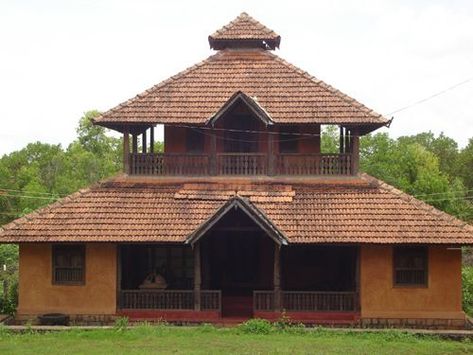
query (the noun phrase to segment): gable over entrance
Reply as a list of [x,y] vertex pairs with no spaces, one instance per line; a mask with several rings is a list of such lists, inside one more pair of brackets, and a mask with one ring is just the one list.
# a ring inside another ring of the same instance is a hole
[[278,245],[287,245],[288,241],[284,234],[278,229],[268,217],[248,200],[237,195],[229,200],[211,217],[202,224],[186,239],[186,243],[193,245],[198,241],[221,220],[231,211],[237,209],[242,212],[247,216]]

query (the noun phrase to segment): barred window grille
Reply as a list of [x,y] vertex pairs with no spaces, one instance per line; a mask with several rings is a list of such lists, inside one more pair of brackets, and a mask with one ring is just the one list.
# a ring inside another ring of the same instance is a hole
[[427,286],[428,282],[428,251],[427,247],[419,246],[412,247],[403,246],[403,247],[394,247],[394,285],[399,286]]
[[53,272],[53,283],[60,285],[80,285],[85,283],[85,245],[54,245],[52,250]]

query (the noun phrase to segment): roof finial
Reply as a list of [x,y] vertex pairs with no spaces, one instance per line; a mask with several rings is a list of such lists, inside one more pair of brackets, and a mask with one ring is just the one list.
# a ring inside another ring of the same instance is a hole
[[267,50],[273,50],[279,47],[281,37],[273,31],[254,19],[245,12],[242,12],[239,16],[228,24],[224,26],[213,34],[209,36],[209,43],[211,48],[218,50],[229,48],[261,48]]

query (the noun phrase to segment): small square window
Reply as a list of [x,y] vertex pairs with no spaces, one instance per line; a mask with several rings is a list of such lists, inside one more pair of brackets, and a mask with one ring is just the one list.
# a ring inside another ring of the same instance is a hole
[[403,246],[401,247],[395,247],[393,252],[394,270],[394,286],[427,286],[428,280],[428,247],[410,246]]
[[52,254],[53,284],[62,285],[79,285],[85,283],[85,245],[54,245],[52,249]]

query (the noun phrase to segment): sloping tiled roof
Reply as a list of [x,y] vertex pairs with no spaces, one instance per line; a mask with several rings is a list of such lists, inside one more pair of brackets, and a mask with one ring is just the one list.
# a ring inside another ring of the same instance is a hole
[[238,90],[256,99],[261,106],[276,123],[288,124],[293,123],[349,124],[366,125],[366,131],[372,130],[386,124],[388,120],[353,99],[268,51],[254,50],[223,50],[194,66],[180,73],[110,110],[94,120],[98,124],[119,130],[122,124],[205,124]]
[[371,177],[363,176],[335,179],[319,178],[294,180],[290,183],[275,179],[231,182],[228,178],[194,182],[162,179],[119,177],[75,194],[5,226],[0,231],[0,242],[50,242],[54,241],[135,242],[183,242],[200,226],[209,219],[230,199],[236,195],[243,196],[266,216],[285,236],[289,243],[390,243],[473,244],[473,227],[462,222]]
[[243,12],[237,18],[221,28],[211,35],[209,37],[209,42],[212,48],[220,49],[221,44],[228,41],[255,40],[262,40],[270,43],[270,48],[279,47],[280,40],[280,36],[273,31],[251,17],[247,13]]

